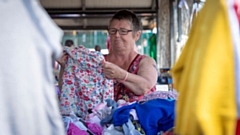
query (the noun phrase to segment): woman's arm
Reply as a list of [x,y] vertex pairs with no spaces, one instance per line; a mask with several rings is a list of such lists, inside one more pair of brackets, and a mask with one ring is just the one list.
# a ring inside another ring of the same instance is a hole
[[[139,64],[139,68],[137,74],[132,74],[114,64],[109,62],[105,62],[103,71],[107,78],[111,79],[115,79],[120,82],[124,84],[127,87],[134,93],[137,95],[142,95],[146,93],[157,83],[157,79],[158,73],[157,74],[156,62],[151,58],[147,56],[148,57],[143,58]],[[124,80],[127,75],[127,77],[125,81],[122,80]]]
[[68,56],[67,53],[63,52],[63,53],[60,59],[56,61],[61,65],[59,66],[61,66],[59,75],[58,84],[60,92],[61,92],[62,88],[63,81],[62,77],[63,79],[63,74],[65,66],[66,61]]
[[61,93],[62,88],[63,80],[64,79],[62,79],[65,66],[61,66],[59,76],[58,82],[58,86]]

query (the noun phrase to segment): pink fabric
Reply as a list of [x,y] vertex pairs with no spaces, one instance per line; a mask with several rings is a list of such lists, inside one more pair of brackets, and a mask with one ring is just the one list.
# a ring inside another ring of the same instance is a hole
[[102,135],[103,131],[103,128],[98,125],[99,124],[91,123],[87,123],[87,125],[88,129],[96,135]]
[[77,126],[72,123],[70,123],[69,126],[67,133],[67,135],[88,135],[88,133],[86,131],[80,130]]
[[104,77],[102,70],[102,65],[101,61],[104,60],[103,55],[99,52],[89,50],[82,46],[77,47],[65,47],[64,49],[69,55],[66,63],[65,68],[63,75],[63,82],[61,94],[60,99],[60,110],[63,115],[67,115],[73,112],[79,116],[80,116],[85,120],[88,116],[88,110],[93,108],[107,99],[113,99],[113,81],[108,79]]
[[106,103],[101,103],[99,104],[93,108],[93,111],[96,111],[101,110],[106,107]]
[[91,113],[89,119],[90,117],[90,119],[95,116],[96,116],[100,119],[101,119],[105,118],[108,114],[108,111],[106,109],[108,108],[106,104],[107,103],[100,103],[100,104],[93,108],[92,111],[92,115]]
[[89,120],[85,121],[89,123],[94,123],[100,126],[101,126],[100,123],[101,120],[97,115],[93,114],[89,114],[93,116],[90,116]]
[[237,17],[240,24],[240,0],[235,0],[234,3],[234,8],[237,15]]
[[110,43],[110,37],[107,38],[107,44],[106,42],[107,46],[107,48],[110,52],[110,46],[111,48]]

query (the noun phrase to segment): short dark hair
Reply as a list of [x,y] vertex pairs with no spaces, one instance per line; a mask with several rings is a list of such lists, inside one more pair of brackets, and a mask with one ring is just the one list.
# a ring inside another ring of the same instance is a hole
[[136,32],[140,30],[142,30],[142,26],[140,21],[136,14],[132,11],[128,10],[121,10],[117,12],[116,12],[112,18],[111,17],[110,23],[113,22],[111,21],[115,19],[120,20],[129,20],[127,21],[131,22],[132,26],[134,32]]
[[74,45],[73,41],[69,39],[67,41],[66,39],[65,46],[66,46],[70,47]]
[[101,47],[99,45],[95,45],[94,49],[96,50],[94,51],[101,51]]

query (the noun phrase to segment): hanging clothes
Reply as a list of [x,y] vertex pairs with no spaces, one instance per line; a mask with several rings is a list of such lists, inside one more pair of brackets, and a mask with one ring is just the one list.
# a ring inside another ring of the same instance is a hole
[[236,127],[236,135],[239,135],[240,133],[240,82],[239,84],[240,80],[240,25],[240,1],[236,0],[230,0],[228,1],[229,9],[229,18],[231,22],[231,24],[230,25],[233,38],[234,45],[235,65],[235,73],[236,95],[237,104],[238,114],[238,119]]
[[156,38],[157,40],[156,34],[152,34],[152,36],[148,39],[148,43],[150,47],[149,50],[149,54],[151,58],[153,58],[156,62],[157,60],[157,42]]
[[99,52],[89,50],[83,46],[77,47],[64,47],[64,51],[66,51],[69,55],[65,67],[63,75],[63,80],[62,91],[60,99],[60,107],[62,115],[67,115],[73,112],[84,119],[88,116],[88,111],[92,109],[97,105],[103,102],[107,99],[113,99],[113,81],[108,79],[104,77],[102,70],[102,63],[101,63],[104,59],[103,55]]
[[172,69],[174,86],[179,91],[179,95],[176,110],[176,124],[175,133],[182,135],[230,135],[234,134],[237,115],[235,92],[234,58],[233,43],[229,23],[226,0],[207,0],[204,6],[194,21],[188,41],[179,59]]
[[14,0],[0,0],[0,14],[2,20],[0,24],[0,43],[1,47],[0,52],[0,109],[0,135],[64,135],[64,130],[54,88],[54,80],[52,66],[52,55],[55,58],[60,56],[61,52],[61,47],[60,43],[62,35],[62,32],[51,19],[39,3],[39,0],[22,0],[18,1]]
[[190,15],[189,30],[191,30],[192,24],[197,16],[198,16],[199,11],[201,10],[204,4],[204,2],[200,0],[194,0],[192,7],[191,14]]
[[[240,28],[238,18],[238,13],[236,9],[236,4],[235,0],[228,0],[228,5],[229,9],[228,11],[230,23],[231,33],[234,47],[234,51],[235,67],[235,77],[236,93],[236,97],[238,108],[238,116],[240,119],[240,82],[239,84],[240,80]],[[239,3],[240,5],[240,2]]]

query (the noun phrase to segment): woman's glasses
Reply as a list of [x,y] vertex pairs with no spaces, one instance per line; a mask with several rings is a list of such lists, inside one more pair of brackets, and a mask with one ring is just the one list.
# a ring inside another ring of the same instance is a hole
[[122,29],[118,29],[120,30],[112,28],[108,30],[108,33],[111,35],[115,35],[117,32],[117,30],[119,34],[122,35],[126,35],[129,33],[127,32],[132,32],[132,30]]

